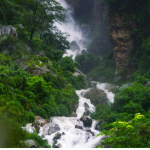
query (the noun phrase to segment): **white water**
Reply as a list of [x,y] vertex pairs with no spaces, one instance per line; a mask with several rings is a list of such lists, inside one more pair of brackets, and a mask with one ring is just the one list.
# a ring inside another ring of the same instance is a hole
[[68,33],[66,34],[69,35],[67,39],[70,43],[73,41],[77,41],[75,42],[79,45],[80,49],[81,50],[70,51],[72,50],[66,50],[66,54],[65,52],[64,57],[67,56],[74,56],[71,58],[75,59],[76,56],[80,54],[81,54],[81,53],[83,49],[86,50],[85,40],[86,41],[87,41],[84,36],[83,37],[82,31],[75,21],[73,17],[73,9],[67,4],[65,0],[55,0],[58,2],[66,9],[66,14],[65,12],[66,18],[66,22],[62,23],[61,24],[56,22],[54,25],[61,31],[64,33]]
[[108,91],[108,89],[106,89],[107,85],[109,84],[107,83],[98,83],[96,87],[97,87],[97,88],[102,90],[106,93],[107,97],[112,104],[114,101],[115,94],[111,92]]
[[[84,93],[86,93],[89,89],[85,90],[81,90],[75,92],[79,95],[79,106],[76,112],[77,116],[78,117],[54,117],[52,122],[58,124],[60,128],[59,134],[60,133],[64,132],[65,134],[66,135],[62,135],[60,139],[58,141],[57,145],[61,145],[61,148],[93,148],[99,141],[102,137],[102,136],[95,137],[98,133],[99,135],[99,131],[95,130],[96,121],[94,119],[92,122],[91,131],[94,132],[94,136],[93,137],[91,133],[84,131],[84,129],[83,122],[79,120],[85,111],[84,102],[85,102],[89,105],[89,109],[90,111],[94,111],[94,105],[91,104],[90,100],[83,97]],[[54,133],[50,135],[46,135],[44,139],[47,139],[50,145],[53,145],[53,139],[56,133]],[[75,125],[78,125],[83,127],[83,130],[77,129],[76,130]],[[43,128],[41,128],[40,131],[39,135],[42,136],[43,132]]]

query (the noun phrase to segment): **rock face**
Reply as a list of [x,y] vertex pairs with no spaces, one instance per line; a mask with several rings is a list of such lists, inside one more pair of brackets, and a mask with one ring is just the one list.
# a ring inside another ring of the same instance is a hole
[[17,29],[11,26],[12,25],[6,26],[0,25],[0,38],[4,38],[6,33],[7,34],[9,35],[17,38],[18,36],[17,31],[16,33]]
[[49,124],[45,124],[43,127],[43,134],[46,135],[51,135],[51,134],[59,131],[60,129],[58,125],[53,123],[47,123]]
[[36,143],[32,140],[28,140],[24,143],[29,144],[30,148],[37,148],[37,147]]
[[92,119],[86,116],[83,116],[79,119],[82,121],[84,125],[84,127],[91,127],[92,123]]
[[74,51],[76,50],[80,50],[80,48],[78,44],[77,45],[76,41],[72,41],[70,45],[70,49]]
[[[93,4],[92,21],[92,28],[90,36],[91,38],[92,36],[93,40],[91,44],[88,49],[89,52],[95,54],[96,56],[98,55],[102,55],[107,54],[111,52],[113,48],[113,46],[109,39],[108,32],[109,19],[108,12],[108,4],[104,2],[97,0],[93,0]],[[91,33],[95,33],[94,35]]]
[[41,126],[43,127],[45,124],[49,123],[49,120],[47,119],[43,119],[43,118],[39,116],[35,116],[35,123],[36,123]]
[[114,46],[113,52],[114,60],[116,64],[116,68],[115,75],[117,75],[119,71],[123,69],[127,75],[131,74],[133,70],[132,67],[130,60],[130,51],[133,45],[133,40],[131,36],[130,32],[134,27],[135,25],[133,23],[129,23],[131,24],[130,28],[125,25],[125,23],[124,18],[119,16],[116,13],[115,15],[111,15],[109,23],[109,37]]
[[104,91],[99,89],[94,88],[92,89],[85,94],[85,97],[91,100],[91,103],[96,106],[98,104],[107,104],[108,100],[106,95]]

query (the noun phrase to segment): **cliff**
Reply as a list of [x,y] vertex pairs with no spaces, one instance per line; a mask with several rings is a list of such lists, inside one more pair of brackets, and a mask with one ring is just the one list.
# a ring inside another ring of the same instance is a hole
[[119,72],[124,72],[125,77],[126,76],[130,75],[133,71],[133,68],[131,64],[132,63],[131,60],[130,52],[133,46],[133,39],[131,35],[131,31],[134,27],[135,26],[132,22],[131,25],[129,27],[125,24],[124,17],[122,17],[116,14],[110,16],[109,27],[109,38],[113,44],[114,45],[113,52],[113,58],[115,62],[116,66],[115,76],[119,74]]

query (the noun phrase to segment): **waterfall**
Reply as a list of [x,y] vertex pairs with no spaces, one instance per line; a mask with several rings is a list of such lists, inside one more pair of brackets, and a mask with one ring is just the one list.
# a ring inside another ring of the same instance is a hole
[[70,50],[72,49],[66,50],[66,54],[65,52],[64,57],[67,56],[74,56],[71,58],[75,59],[76,56],[80,54],[81,54],[82,50],[86,50],[87,45],[86,42],[87,41],[86,37],[82,34],[82,30],[81,29],[77,24],[73,17],[73,11],[72,7],[67,4],[65,0],[55,0],[58,2],[66,9],[65,13],[66,17],[65,22],[60,24],[61,23],[56,22],[54,25],[61,31],[64,33],[66,33],[68,35],[67,39],[70,43],[74,41],[77,43],[80,49],[78,49]]

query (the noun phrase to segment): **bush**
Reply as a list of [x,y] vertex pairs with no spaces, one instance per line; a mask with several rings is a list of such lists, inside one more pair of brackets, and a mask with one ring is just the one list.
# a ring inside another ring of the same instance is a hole
[[60,112],[58,113],[60,113],[59,116],[64,116],[68,117],[69,116],[69,112],[66,106],[62,104],[58,105],[58,107]]
[[47,115],[45,110],[41,107],[37,107],[36,109],[35,107],[34,114],[37,115],[38,115],[42,117],[43,118],[47,118]]

